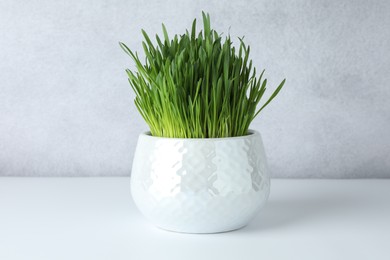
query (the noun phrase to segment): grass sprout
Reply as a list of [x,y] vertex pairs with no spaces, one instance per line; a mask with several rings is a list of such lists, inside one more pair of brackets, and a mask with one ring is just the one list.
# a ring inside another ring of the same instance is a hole
[[216,138],[240,136],[246,135],[252,121],[275,97],[283,87],[285,79],[277,87],[267,101],[259,105],[266,90],[267,79],[264,78],[264,69],[258,76],[249,57],[250,47],[245,45],[243,39],[239,38],[239,47],[235,48],[229,36],[223,37],[210,27],[210,16],[202,11],[203,21],[203,31],[197,32],[196,27],[196,19],[193,21],[191,31],[187,30],[185,34],[169,38],[166,28],[162,25],[163,37],[156,35],[154,44],[146,32],[142,30],[144,38],[142,44],[145,55],[145,62],[141,62],[137,53],[129,49],[125,44],[120,42],[120,46],[132,59],[135,63],[136,71],[126,70],[129,82],[136,95],[135,104],[141,115],[148,125],[153,136],[177,138]]

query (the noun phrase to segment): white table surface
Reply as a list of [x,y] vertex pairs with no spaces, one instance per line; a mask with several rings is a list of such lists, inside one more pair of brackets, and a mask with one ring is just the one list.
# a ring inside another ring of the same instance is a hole
[[57,260],[67,259],[71,260],[172,259],[199,260],[233,259],[248,260],[269,259],[329,260],[390,259],[390,180],[272,180],[271,195],[267,206],[247,227],[233,232],[205,235],[182,234],[164,231],[154,227],[144,220],[135,208],[130,195],[128,178],[16,178],[0,177],[0,259]]

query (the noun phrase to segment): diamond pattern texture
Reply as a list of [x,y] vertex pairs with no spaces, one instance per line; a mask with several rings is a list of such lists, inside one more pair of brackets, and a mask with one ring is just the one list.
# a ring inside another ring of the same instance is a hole
[[159,227],[167,230],[190,233],[211,233],[228,231],[240,228],[246,225],[262,207],[268,198],[270,187],[266,158],[260,134],[251,130],[249,135],[240,137],[203,139],[185,139],[153,137],[146,133],[140,135],[134,158],[131,180],[132,196],[139,210],[153,223]]

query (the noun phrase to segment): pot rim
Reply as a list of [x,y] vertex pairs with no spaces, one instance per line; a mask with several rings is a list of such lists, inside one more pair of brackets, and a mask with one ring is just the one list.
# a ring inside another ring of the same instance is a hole
[[252,129],[248,129],[248,134],[243,136],[226,137],[216,138],[178,138],[164,137],[152,136],[150,131],[147,131],[140,134],[140,136],[141,136],[152,139],[167,140],[179,140],[196,141],[200,141],[200,140],[204,141],[208,141],[235,140],[251,138],[253,138],[257,136],[261,137],[260,133],[257,131]]

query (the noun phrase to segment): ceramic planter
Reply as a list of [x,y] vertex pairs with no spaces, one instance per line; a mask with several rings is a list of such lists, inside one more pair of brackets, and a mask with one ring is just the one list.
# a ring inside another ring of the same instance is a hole
[[246,225],[256,214],[268,199],[270,184],[265,154],[260,133],[250,130],[247,136],[224,138],[194,139],[169,138],[153,137],[148,133],[140,134],[134,158],[131,179],[131,189],[133,198],[137,206],[144,216],[157,226],[163,229],[179,232],[194,233],[208,233],[223,232],[238,229]]

